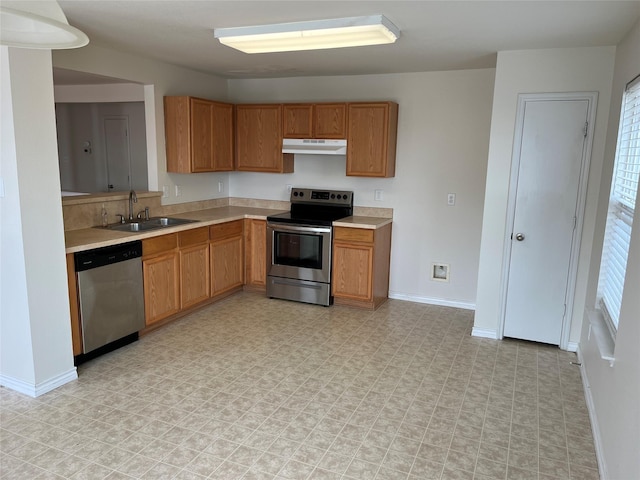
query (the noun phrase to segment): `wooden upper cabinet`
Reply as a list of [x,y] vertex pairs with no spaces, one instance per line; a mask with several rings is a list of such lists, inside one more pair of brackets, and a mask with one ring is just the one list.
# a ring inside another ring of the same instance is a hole
[[397,128],[398,110],[398,104],[393,102],[376,102],[372,103],[348,103],[347,161],[347,176],[375,177],[393,177],[395,173],[395,163]]
[[345,139],[347,136],[347,105],[342,102],[337,104],[314,104],[314,138],[321,139]]
[[285,104],[283,107],[283,134],[284,138],[313,138],[313,105],[309,104]]
[[283,124],[283,106],[279,104],[270,104],[268,105],[236,105],[236,150],[237,170],[242,171],[270,172],[275,173],[293,173],[293,154],[282,154]]
[[232,171],[234,168],[234,120],[233,114],[234,110],[234,105],[217,102],[211,102],[211,110],[213,121],[213,149],[214,171]]
[[173,173],[189,173],[223,171],[233,170],[234,164],[233,105],[229,104],[191,97],[164,97],[165,115],[165,132],[167,163],[167,171]]
[[347,107],[345,103],[335,103],[330,104],[287,104],[283,105],[283,134],[285,138],[342,139],[346,139],[346,127]]

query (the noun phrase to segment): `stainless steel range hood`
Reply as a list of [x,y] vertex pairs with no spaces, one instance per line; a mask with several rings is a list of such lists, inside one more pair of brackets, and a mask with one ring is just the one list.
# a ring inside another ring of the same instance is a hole
[[282,153],[325,155],[346,155],[347,142],[343,139],[338,140],[326,139],[289,139],[285,138],[283,141]]

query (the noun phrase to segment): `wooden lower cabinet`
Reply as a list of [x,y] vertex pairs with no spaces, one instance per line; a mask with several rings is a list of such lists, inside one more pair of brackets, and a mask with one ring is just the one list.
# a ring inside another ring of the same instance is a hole
[[70,309],[70,315],[72,339],[73,356],[77,356],[83,353],[82,333],[79,306],[79,300],[77,286],[77,279],[75,269],[74,253],[66,254],[67,275],[68,281],[68,290]]
[[143,269],[145,316],[146,326],[151,325],[178,312],[180,308],[180,280],[179,253],[177,249],[177,233],[143,240]]
[[334,297],[334,303],[374,309],[386,301],[388,294],[391,233],[391,223],[375,230],[369,229],[334,227],[333,258],[332,293]]
[[266,220],[252,219],[245,219],[244,231],[245,239],[245,265],[246,270],[245,283],[245,288],[249,290],[260,291],[266,291],[267,263],[266,234]]
[[227,294],[241,288],[244,282],[244,258],[243,219],[231,222],[210,226],[210,244],[211,296],[215,297]]
[[180,308],[184,309],[209,299],[210,295],[210,265],[209,238],[208,226],[185,231],[178,233],[180,265]]

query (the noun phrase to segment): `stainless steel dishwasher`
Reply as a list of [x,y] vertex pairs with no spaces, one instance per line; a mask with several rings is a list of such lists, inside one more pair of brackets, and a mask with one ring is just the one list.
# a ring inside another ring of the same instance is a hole
[[76,253],[75,258],[82,330],[83,354],[95,351],[103,347],[105,351],[136,340],[139,330],[145,327],[142,264],[142,241],[135,241],[122,244]]

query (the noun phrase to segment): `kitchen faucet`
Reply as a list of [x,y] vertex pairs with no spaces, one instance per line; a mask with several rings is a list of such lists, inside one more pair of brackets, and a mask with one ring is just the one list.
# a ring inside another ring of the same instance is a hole
[[133,203],[137,203],[137,196],[134,190],[132,189],[129,194],[129,221],[131,221],[132,222],[134,218],[133,213]]

